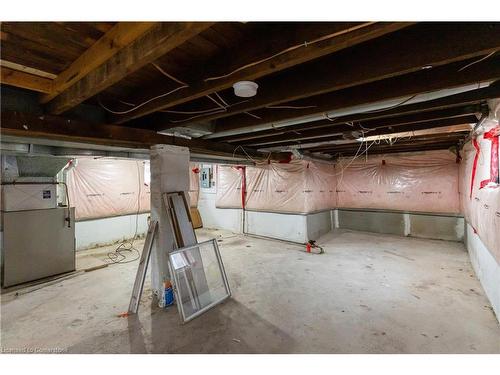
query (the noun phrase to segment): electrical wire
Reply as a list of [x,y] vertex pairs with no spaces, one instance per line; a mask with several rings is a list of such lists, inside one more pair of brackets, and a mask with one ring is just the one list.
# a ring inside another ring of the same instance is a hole
[[273,109],[305,109],[314,108],[318,107],[316,105],[306,106],[300,106],[282,105],[277,105],[275,106],[267,106],[264,108]]
[[210,94],[207,94],[206,97],[210,99],[212,101],[218,106],[225,111],[226,110],[226,106],[225,106],[210,96]]
[[[135,232],[133,238],[129,240],[125,240],[121,242],[119,246],[114,251],[107,254],[110,263],[121,264],[134,262],[140,258],[140,251],[133,245],[136,239],[138,234],[138,219],[140,211],[141,185],[141,179],[140,174],[139,161],[136,161],[138,184],[137,207],[135,226]],[[127,259],[126,253],[131,253],[137,254],[131,259]]]
[[243,113],[248,115],[254,118],[261,120],[262,118],[256,115],[249,112],[243,112]]
[[492,56],[498,51],[496,50],[485,56],[479,59],[464,66],[457,71],[460,72],[470,67],[471,66],[483,61]]
[[[255,164],[257,164],[256,160],[251,157],[246,151],[244,147],[242,145],[238,145],[233,151],[232,157],[234,158],[237,150],[241,148],[241,149],[248,159],[249,160],[251,161]],[[270,157],[271,153],[271,151],[268,156],[268,158]]]
[[192,120],[196,118],[203,117],[207,115],[219,113],[221,113],[225,111],[222,109],[217,109],[212,112],[208,113],[206,113],[190,117],[185,119],[179,120],[168,120],[172,123],[183,123]]
[[147,100],[137,105],[130,103],[120,101],[121,103],[134,107],[130,109],[123,111],[118,111],[112,110],[108,108],[101,102],[100,98],[98,99],[98,103],[102,108],[111,113],[119,115],[127,114],[132,112],[153,101],[160,98],[165,97],[179,90],[190,87],[189,85],[175,77],[169,74],[156,64],[152,63],[153,66],[157,69],[164,75],[182,86],[180,86],[167,92],[154,97]]
[[357,114],[372,113],[376,113],[385,111],[396,108],[402,105],[403,105],[416,97],[419,94],[415,94],[413,95],[399,103],[395,105],[387,107],[381,109],[366,111],[357,113]]
[[151,102],[160,98],[165,97],[179,90],[189,87],[190,86],[180,86],[170,91],[160,95],[153,97],[142,103],[141,103],[134,107],[128,110],[122,111],[115,111],[110,109],[103,105],[100,99],[98,99],[98,103],[102,108],[111,113],[121,115],[130,113],[138,109]]
[[166,110],[161,110],[160,112],[176,114],[209,114],[215,111],[221,111],[221,109],[219,108],[213,108],[211,109],[204,110],[190,111],[186,111]]
[[305,48],[313,44],[326,40],[330,39],[337,36],[351,32],[356,30],[370,25],[375,22],[368,22],[338,32],[329,34],[325,36],[314,39],[310,41],[304,41],[303,43],[292,46],[285,49],[273,55],[263,59],[247,64],[236,69],[226,74],[218,76],[206,78],[204,81],[206,82],[208,81],[217,80],[222,78],[226,78],[240,71],[259,64],[291,51],[301,48]]
[[225,107],[229,107],[229,104],[223,99],[219,93],[216,92],[214,93],[225,106]]
[[[216,108],[212,109],[209,113],[208,111],[199,115],[179,120],[170,120],[171,123],[181,123],[189,121],[196,118],[203,117],[207,115],[210,115],[220,113],[227,111],[227,109],[240,104],[250,101],[250,100],[246,99],[248,100],[243,100],[232,104],[228,104],[228,106],[224,108]],[[196,111],[193,111],[193,114],[195,114]],[[164,112],[168,112],[166,111],[161,111]],[[173,110],[172,113],[174,112]]]
[[154,63],[151,63],[152,65],[164,75],[170,79],[180,84],[180,85],[189,86],[188,84],[184,82],[169,74],[165,71],[158,65]]

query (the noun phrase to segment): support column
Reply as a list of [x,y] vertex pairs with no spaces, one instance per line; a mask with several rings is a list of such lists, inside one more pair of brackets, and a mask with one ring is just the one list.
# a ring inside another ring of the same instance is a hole
[[189,184],[189,162],[190,156],[189,149],[185,147],[166,145],[156,145],[151,147],[150,165],[151,177],[151,185],[150,189],[151,195],[151,220],[158,220],[158,234],[155,240],[151,257],[151,285],[153,293],[158,296],[162,289],[163,280],[169,278],[168,265],[168,253],[174,249],[174,237],[163,201],[162,196],[165,193],[184,191],[188,198]]

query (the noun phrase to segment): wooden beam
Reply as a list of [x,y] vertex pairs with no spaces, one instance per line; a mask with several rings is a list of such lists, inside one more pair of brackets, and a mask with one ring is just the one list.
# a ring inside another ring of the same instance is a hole
[[249,155],[256,158],[263,158],[265,155],[248,148],[239,148],[224,143],[220,143],[199,139],[189,139],[159,134],[153,131],[140,129],[128,128],[121,126],[79,122],[58,116],[47,115],[39,116],[31,114],[5,110],[1,112],[2,134],[6,135],[24,137],[37,137],[57,140],[135,148],[147,148],[155,144],[168,144],[189,147],[191,151],[204,154],[224,156],[228,157]]
[[[465,138],[466,134],[455,135],[457,136],[445,136],[433,139],[425,138],[414,139],[410,142],[400,141],[391,145],[388,143],[377,145],[372,145],[368,150],[368,155],[379,152],[389,151],[394,152],[408,152],[412,151],[416,148],[423,150],[433,147],[438,147],[445,149],[458,144]],[[354,155],[357,151],[359,149],[360,143],[348,145],[339,145],[323,151],[320,153],[331,154],[329,155],[342,154],[343,156]],[[358,153],[362,153],[363,149]]]
[[[365,136],[384,135],[401,132],[405,132],[458,125],[477,122],[477,118],[473,115],[466,115],[466,116],[447,118],[448,119],[432,120],[418,123],[395,126],[381,126],[365,132]],[[344,127],[337,132],[330,134],[323,134],[318,136],[312,135],[291,137],[281,140],[245,142],[239,142],[238,145],[243,145],[256,148],[273,147],[284,147],[292,145],[300,145],[307,146],[307,144],[314,144],[320,142],[324,142],[343,139],[343,134],[345,133],[349,134],[353,131],[361,132],[357,129],[350,128],[350,130],[348,130]]]
[[57,77],[57,75],[37,69],[23,65],[19,64],[13,62],[0,59],[0,66],[3,67],[9,68],[12,70],[20,71],[26,73],[36,76],[46,78],[53,80]]
[[223,118],[246,112],[347,88],[418,71],[424,68],[434,68],[454,62],[479,57],[500,50],[500,24],[480,23],[463,25],[452,23],[418,25],[388,36],[368,42],[350,49],[286,72],[280,75],[261,82],[257,96],[248,101],[233,105],[224,111],[197,118],[196,121],[200,122]]
[[[461,132],[449,133],[440,133],[419,135],[411,137],[411,139],[399,139],[392,143],[386,143],[382,141],[380,144],[374,145],[371,147],[403,147],[410,144],[421,143],[426,143],[424,144],[432,143],[447,142],[465,138],[470,131],[459,131]],[[322,152],[326,153],[332,151],[332,150],[336,152],[344,150],[357,150],[361,143],[353,140],[352,142],[340,144],[331,144],[312,148],[304,149],[309,152]]]
[[[392,32],[399,30],[412,24],[407,22],[391,23],[370,23],[361,23],[343,29],[342,24],[329,30],[328,38],[306,46],[307,40],[300,40],[300,48],[276,51],[259,60],[251,52],[252,48],[244,45],[238,46],[237,55],[246,50],[250,51],[247,61],[241,61],[240,69],[234,73],[215,80],[197,82],[186,89],[153,101],[126,115],[117,115],[112,117],[112,123],[123,123],[159,110],[175,106],[231,87],[235,82],[243,80],[253,80],[312,60]],[[280,33],[279,38],[291,38],[285,33]],[[226,66],[235,65],[230,61],[225,60]],[[259,40],[258,44],[264,46],[267,41]],[[295,42],[286,47],[292,47]]]
[[17,87],[43,93],[47,93],[51,92],[52,86],[52,80],[50,79],[15,70],[2,66],[1,68],[1,79],[0,83],[3,84]]
[[299,139],[318,136],[328,135],[333,132],[338,132],[368,129],[375,129],[379,127],[387,127],[404,125],[409,124],[415,124],[432,120],[443,120],[448,118],[461,117],[467,115],[472,115],[481,111],[480,106],[467,106],[433,111],[428,111],[420,113],[399,116],[388,118],[357,122],[347,125],[347,121],[340,121],[337,119],[330,121],[324,121],[296,126],[284,127],[279,134],[273,134],[266,136],[253,133],[233,137],[231,140],[218,138],[218,141],[221,141],[238,144],[256,144],[263,142],[281,141],[293,138]]
[[156,23],[152,22],[119,22],[73,62],[68,68],[57,76],[53,83],[53,87],[51,92],[41,97],[41,103],[46,103],[74,84],[96,68],[104,63],[117,53],[117,52],[131,43],[141,36],[147,31],[153,27]]
[[397,98],[404,98],[410,96],[485,81],[496,80],[500,78],[500,58],[493,58],[482,63],[484,64],[476,64],[458,74],[457,70],[464,64],[458,63],[427,70],[423,70],[399,77],[395,77],[325,94],[294,102],[288,103],[292,105],[310,107],[305,109],[291,110],[278,110],[262,112],[256,112],[262,119],[256,119],[249,116],[223,119],[216,121],[216,132],[222,132],[230,130],[249,128],[264,124],[272,124],[278,122],[327,112]]
[[[406,146],[405,148],[390,147],[384,148],[374,148],[369,150],[369,155],[389,154],[398,153],[402,154],[412,152],[418,152],[438,150],[448,150],[452,147],[456,146],[456,143],[450,142],[444,142],[431,145],[417,145],[415,144]],[[334,152],[328,153],[333,156],[346,157],[353,157],[356,153],[356,149],[348,152],[343,152],[340,156],[338,152]]]
[[58,114],[62,113],[104,90],[147,64],[152,62],[211,26],[214,23],[204,22],[166,22],[157,24],[139,38],[113,55],[110,59],[90,72],[82,79],[56,97],[47,104],[47,111],[52,114]]

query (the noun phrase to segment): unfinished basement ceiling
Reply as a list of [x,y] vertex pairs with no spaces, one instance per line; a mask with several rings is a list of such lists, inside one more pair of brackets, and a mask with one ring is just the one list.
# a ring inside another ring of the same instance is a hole
[[[2,113],[3,133],[10,136],[39,137],[75,142],[99,143],[105,145],[144,148],[156,143],[167,143],[187,146],[196,152],[220,155],[248,154],[254,157],[264,157],[271,151],[278,153],[295,149],[327,158],[354,155],[365,138],[378,136],[382,141],[370,149],[371,153],[382,153],[442,149],[458,149],[464,144],[468,131],[488,111],[485,100],[500,96],[500,24],[494,23],[334,22],[140,22],[132,23],[89,22],[65,22],[33,23],[3,22],[2,27],[2,86],[12,86],[18,89],[3,90],[3,101],[10,104]],[[246,79],[259,85],[256,96],[245,98],[236,97],[231,85]],[[391,141],[391,134],[403,134],[396,143]],[[434,130],[424,136],[416,133],[430,129]],[[73,125],[63,129],[57,124],[66,123]]]

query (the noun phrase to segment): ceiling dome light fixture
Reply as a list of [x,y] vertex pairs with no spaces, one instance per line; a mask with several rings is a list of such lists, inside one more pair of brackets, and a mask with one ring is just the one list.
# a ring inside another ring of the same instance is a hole
[[255,96],[257,92],[258,84],[254,82],[250,81],[240,81],[233,84],[234,94],[239,97],[244,97],[246,98]]

